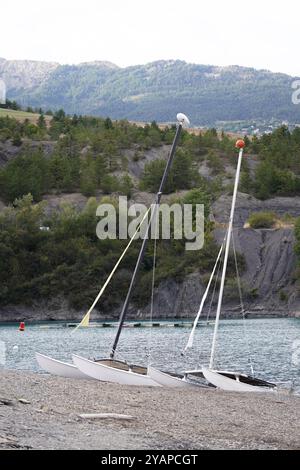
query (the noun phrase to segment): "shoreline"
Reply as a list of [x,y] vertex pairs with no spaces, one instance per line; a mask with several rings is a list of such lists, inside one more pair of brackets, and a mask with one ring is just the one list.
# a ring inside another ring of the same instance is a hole
[[[54,319],[53,315],[47,316],[47,315],[36,318],[26,315],[19,315],[12,319],[13,318],[2,319],[0,310],[0,326],[15,325],[23,321],[30,325],[48,323],[66,324],[66,326],[70,326],[73,324],[78,324],[82,319],[86,312],[73,316],[63,318],[60,316]],[[150,321],[147,315],[138,316],[128,315],[127,320],[128,323],[144,323],[155,322],[193,323],[195,318],[189,315],[175,316],[162,316],[157,317],[153,316],[152,320]],[[289,313],[264,311],[256,312],[251,311],[246,313],[244,318],[253,320],[258,319],[262,320],[273,319],[300,319],[300,312]],[[113,323],[118,323],[118,316],[109,317],[95,314],[90,324]],[[242,320],[242,315],[234,312],[228,313],[225,312],[222,316],[222,320]],[[210,316],[208,321],[215,321],[215,316]],[[206,320],[206,312],[203,313],[202,322]]]
[[[203,389],[179,390],[167,388],[133,387],[95,381],[75,380],[24,371],[0,370],[0,449],[96,449],[101,450],[126,449],[174,449],[178,450],[187,449],[300,449],[300,397],[285,394],[242,394]],[[78,416],[85,413],[113,413],[130,415],[132,420],[104,419],[84,419]]]

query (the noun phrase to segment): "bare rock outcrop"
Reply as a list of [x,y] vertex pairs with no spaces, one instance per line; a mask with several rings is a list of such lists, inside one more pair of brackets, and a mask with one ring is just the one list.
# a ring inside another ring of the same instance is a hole
[[[295,252],[295,239],[293,226],[269,230],[265,229],[256,230],[244,227],[251,213],[263,211],[270,211],[282,217],[288,214],[294,217],[300,217],[300,197],[291,198],[283,197],[263,201],[239,192],[234,224],[234,238],[236,251],[244,256],[245,264],[245,269],[241,274],[244,301],[249,316],[298,316],[300,311],[300,298],[294,276],[297,265],[297,258]],[[193,316],[197,311],[205,286],[199,274],[195,273],[186,277],[182,284],[172,280],[165,280],[156,291],[154,310],[160,316]],[[231,196],[222,196],[213,206],[211,215],[217,226],[214,232],[215,239],[219,245],[223,241],[230,212],[231,202]],[[240,314],[239,301],[227,299],[225,295],[224,304],[224,316],[234,316]],[[143,312],[149,311],[149,305]],[[206,307],[203,314],[207,313],[208,308]]]

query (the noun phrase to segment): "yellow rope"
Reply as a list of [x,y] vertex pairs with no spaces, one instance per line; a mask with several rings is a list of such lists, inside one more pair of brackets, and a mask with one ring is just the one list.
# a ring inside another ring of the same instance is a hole
[[73,333],[80,327],[87,327],[89,324],[90,319],[90,315],[92,311],[101,297],[110,281],[129,248],[134,240],[140,229],[148,214],[151,209],[151,205],[143,217],[143,218],[137,229],[120,257],[101,289],[94,301],[92,305],[81,321],[72,332]]

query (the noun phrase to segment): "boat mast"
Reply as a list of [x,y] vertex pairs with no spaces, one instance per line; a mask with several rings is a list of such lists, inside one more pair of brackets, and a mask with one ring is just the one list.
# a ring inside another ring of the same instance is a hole
[[125,319],[128,309],[133,289],[139,269],[143,259],[149,236],[150,229],[152,221],[160,202],[165,184],[172,164],[176,149],[181,133],[184,124],[189,125],[189,121],[187,117],[180,113],[177,116],[178,121],[176,133],[174,138],[168,159],[156,198],[154,208],[151,212],[150,220],[142,244],[131,281],[124,304],[120,315],[118,328],[111,351],[110,356],[113,360],[121,332]]
[[228,260],[232,232],[234,216],[237,195],[238,189],[241,166],[242,162],[243,152],[245,146],[245,142],[242,140],[237,140],[236,147],[240,149],[236,173],[233,195],[229,222],[226,240],[226,244],[225,251],[223,268],[221,281],[218,302],[216,316],[214,332],[212,344],[211,354],[209,368],[213,369],[215,354],[216,345],[219,323],[223,297],[224,289]]
[[217,259],[210,278],[205,291],[201,300],[200,306],[196,317],[193,324],[192,330],[189,337],[187,344],[185,347],[184,352],[185,352],[190,348],[193,346],[194,337],[198,322],[202,313],[205,302],[209,293],[210,287],[212,283],[214,276],[222,254],[224,249],[226,238],[225,239],[222,244],[220,250],[218,254]]

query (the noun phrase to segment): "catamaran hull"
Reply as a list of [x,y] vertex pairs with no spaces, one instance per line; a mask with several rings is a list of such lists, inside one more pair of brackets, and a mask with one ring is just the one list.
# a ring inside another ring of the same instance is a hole
[[88,380],[92,377],[87,376],[83,373],[75,366],[72,364],[65,363],[39,353],[36,353],[36,359],[40,367],[47,372],[53,375],[59,376],[67,378],[84,379]]
[[162,386],[169,387],[188,388],[198,386],[195,384],[190,383],[182,378],[176,377],[169,374],[165,373],[150,366],[148,368],[148,375],[156,382]]
[[148,375],[144,375],[136,373],[130,371],[122,370],[112,367],[75,355],[72,356],[75,365],[81,372],[95,379],[100,381],[116,383],[124,385],[147,386],[161,386],[156,382]]
[[[235,374],[232,372],[232,378],[222,375],[222,373],[205,368],[202,369],[203,374],[207,381],[213,385],[218,388],[226,391],[239,392],[266,392],[275,391],[276,387],[259,386],[247,384],[235,379]],[[239,374],[236,374],[238,378]]]

